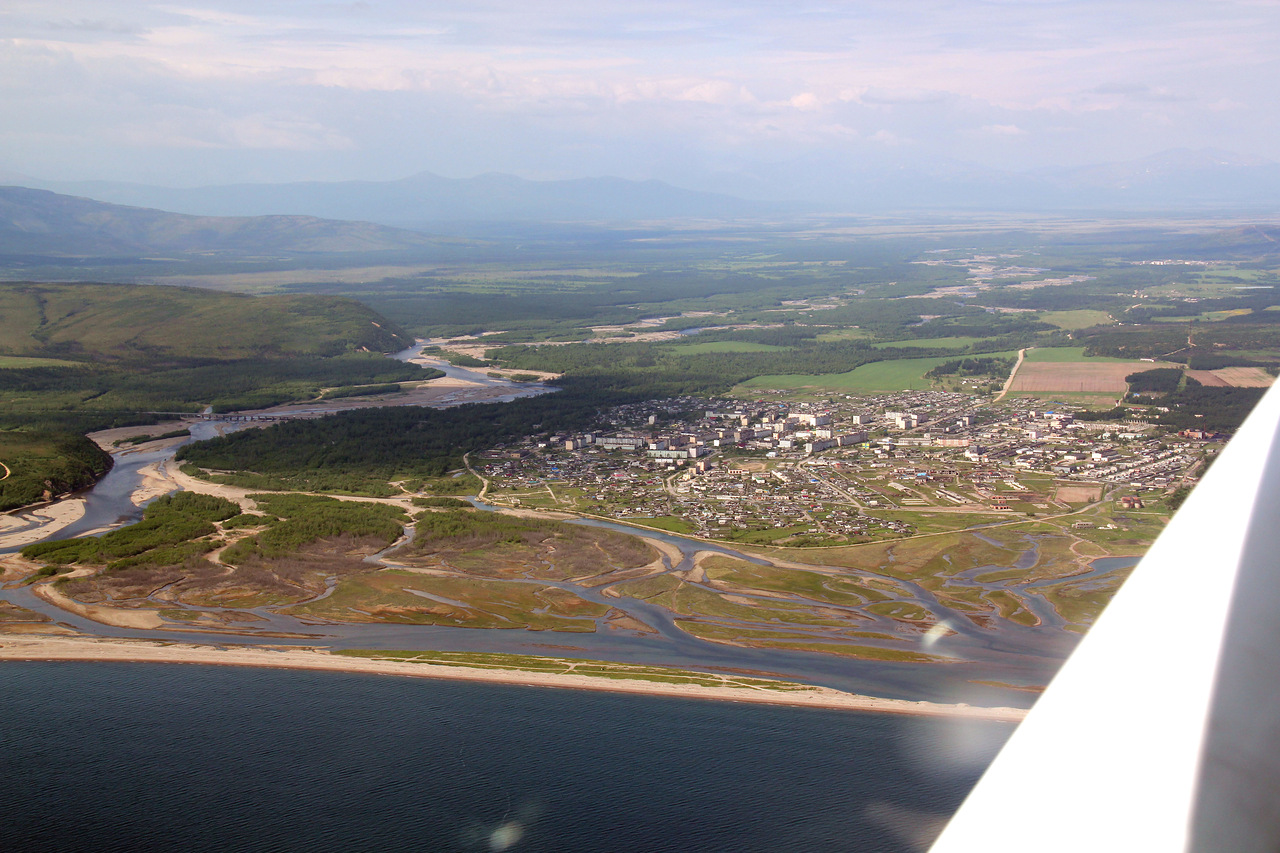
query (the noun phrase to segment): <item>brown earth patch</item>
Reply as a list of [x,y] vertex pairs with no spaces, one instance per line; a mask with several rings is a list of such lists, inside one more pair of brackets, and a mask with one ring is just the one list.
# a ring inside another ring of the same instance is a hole
[[1189,370],[1185,373],[1189,379],[1193,379],[1203,385],[1209,387],[1227,387],[1229,384],[1225,379],[1213,371],[1197,370]]
[[1057,488],[1055,499],[1060,502],[1071,503],[1094,501],[1101,499],[1101,486],[1064,485]]
[[1228,385],[1234,387],[1269,387],[1274,382],[1274,378],[1263,369],[1258,367],[1229,367],[1210,372],[1220,378]]
[[1052,392],[1075,393],[1123,393],[1127,388],[1125,377],[1133,373],[1164,367],[1178,367],[1170,364],[1134,361],[1130,362],[1032,362],[1024,361],[1015,378],[1010,389],[1011,393],[1039,393]]

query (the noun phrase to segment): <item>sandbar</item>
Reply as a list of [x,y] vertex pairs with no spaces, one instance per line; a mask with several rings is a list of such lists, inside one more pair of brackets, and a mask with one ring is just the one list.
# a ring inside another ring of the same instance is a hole
[[363,673],[634,694],[828,709],[1018,722],[1027,714],[1023,708],[988,707],[880,698],[853,694],[823,687],[799,690],[735,687],[719,687],[599,677],[569,672],[555,673],[433,665],[425,663],[334,656],[323,650],[257,646],[245,647],[221,647],[153,641],[23,635],[0,635],[0,660],[109,661],[229,665]]
[[85,501],[81,498],[66,498],[35,508],[28,508],[0,516],[0,548],[18,548],[41,540],[79,520],[85,514]]

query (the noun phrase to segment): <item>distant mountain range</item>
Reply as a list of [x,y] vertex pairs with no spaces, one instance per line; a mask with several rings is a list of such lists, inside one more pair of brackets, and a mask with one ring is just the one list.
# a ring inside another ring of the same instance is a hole
[[432,223],[515,221],[625,221],[678,218],[731,218],[769,213],[778,207],[724,195],[680,189],[658,181],[633,181],[610,177],[535,182],[510,175],[492,173],[466,179],[450,179],[426,172],[395,181],[308,182],[273,184],[242,184],[179,189],[100,181],[66,183],[23,180],[22,184],[115,203],[207,216],[305,215],[341,220],[373,222],[391,226],[429,228]]
[[[229,185],[179,189],[115,182],[49,182],[16,175],[0,175],[0,182],[23,185],[0,189],[0,252],[103,254],[210,251],[263,252],[322,252],[412,250],[430,245],[430,238],[404,229],[432,230],[470,223],[615,223],[645,220],[753,218],[795,214],[872,213],[940,210],[1125,212],[1274,211],[1280,208],[1280,164],[1212,150],[1174,150],[1133,161],[1018,173],[993,170],[956,162],[938,162],[925,169],[809,162],[773,165],[753,172],[707,174],[704,183],[727,191],[718,193],[682,189],[659,181],[633,181],[609,177],[537,182],[501,173],[456,180],[424,172],[401,180]],[[732,191],[771,201],[752,201],[727,192]]]
[[415,250],[431,245],[431,239],[422,234],[364,222],[342,222],[307,216],[269,216],[235,217],[196,216],[114,204],[23,187],[0,187],[0,255],[135,256],[178,253],[291,254],[395,251]]

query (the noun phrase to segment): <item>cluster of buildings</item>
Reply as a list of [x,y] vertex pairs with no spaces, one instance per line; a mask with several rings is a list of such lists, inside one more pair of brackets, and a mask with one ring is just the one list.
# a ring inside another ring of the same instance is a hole
[[1032,410],[1011,406],[978,408],[980,398],[940,391],[920,391],[805,403],[677,398],[630,405],[611,411],[599,431],[531,437],[517,445],[482,456],[483,472],[514,501],[552,501],[556,507],[635,520],[678,519],[691,534],[719,537],[739,531],[780,531],[788,535],[856,538],[912,533],[914,512],[1065,511],[1069,506],[1055,499],[1056,483],[1078,481],[1155,490],[1179,484],[1203,458],[1203,443],[1187,435],[1157,435],[1150,425],[1081,421],[1066,409]]

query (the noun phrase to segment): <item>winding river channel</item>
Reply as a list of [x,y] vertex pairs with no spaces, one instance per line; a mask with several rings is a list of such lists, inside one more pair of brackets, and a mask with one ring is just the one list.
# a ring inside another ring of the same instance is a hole
[[[599,618],[593,633],[556,633],[517,629],[476,629],[422,625],[318,623],[289,615],[287,606],[248,609],[257,620],[241,634],[173,629],[143,630],[113,627],[59,609],[38,597],[26,586],[0,590],[0,599],[50,616],[54,621],[89,635],[224,644],[254,643],[293,644],[336,649],[359,648],[529,653],[711,670],[748,671],[870,695],[977,704],[1029,705],[1033,694],[990,684],[1044,684],[1078,638],[1062,629],[1063,619],[1033,588],[1056,580],[1025,584],[1016,588],[1043,625],[1030,629],[1000,619],[998,629],[984,629],[943,605],[928,590],[899,578],[883,577],[907,590],[904,599],[926,609],[955,633],[945,637],[921,638],[922,650],[956,662],[927,664],[864,660],[810,652],[742,647],[701,640],[678,628],[671,611],[638,599],[606,596],[601,590],[564,581],[536,581],[621,611],[652,628],[652,633],[607,628]],[[180,441],[162,449],[118,451],[113,469],[94,487],[78,497],[84,500],[84,516],[46,538],[65,538],[117,528],[139,518],[142,510],[130,498],[143,481],[143,468],[173,465]],[[716,552],[759,564],[767,561],[719,544],[593,519],[575,519],[571,523],[612,529],[673,546],[679,551],[679,561],[663,557],[667,572],[689,572],[697,552]],[[421,356],[424,341],[394,357],[441,369],[450,378],[484,388],[487,401],[510,400],[554,390],[536,383],[515,383]],[[193,421],[190,442],[244,427],[243,419]],[[1095,559],[1091,571],[1074,579],[1086,581],[1134,563],[1131,558]],[[292,415],[314,416],[352,407],[347,405],[290,407]],[[971,577],[1003,567],[984,567],[964,572],[966,583],[983,588],[1010,589],[1007,583],[982,584]],[[1036,543],[1030,540],[1017,565],[1029,568],[1036,560]],[[369,560],[395,566],[394,553],[405,539]],[[883,625],[867,623],[866,630],[893,630],[887,619]],[[445,398],[434,405],[456,405],[470,400]],[[42,522],[37,516],[17,515],[34,527]],[[375,405],[405,405],[392,399]],[[474,500],[481,510],[494,508]]]

